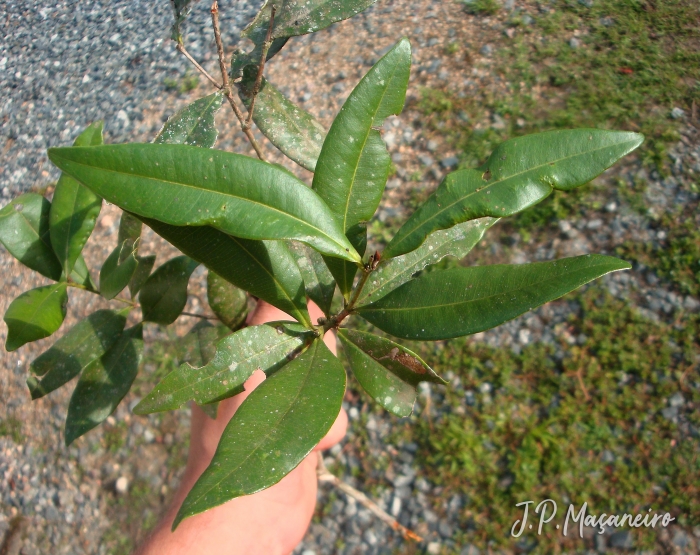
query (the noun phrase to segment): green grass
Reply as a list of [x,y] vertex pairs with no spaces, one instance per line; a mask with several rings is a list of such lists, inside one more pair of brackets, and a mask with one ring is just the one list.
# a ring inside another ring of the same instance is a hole
[[12,417],[11,417],[0,420],[0,437],[9,437],[14,443],[19,444],[23,443],[24,439],[22,432],[22,425],[21,421]]
[[175,91],[181,94],[185,94],[196,89],[199,84],[199,78],[197,74],[193,74],[188,71],[184,76],[177,79],[167,77],[163,80],[163,84],[168,91]]
[[[649,322],[623,301],[614,299],[601,288],[594,287],[576,296],[581,308],[580,315],[573,317],[558,331],[587,336],[584,344],[572,346],[562,339],[564,360],[556,359],[553,347],[540,344],[528,345],[519,356],[507,348],[495,349],[463,339],[449,341],[443,346],[420,346],[425,356],[442,375],[451,370],[461,380],[461,388],[446,387],[446,400],[453,410],[443,417],[414,416],[395,432],[394,442],[413,441],[420,445],[418,471],[445,490],[434,500],[436,512],[442,512],[442,502],[454,493],[465,494],[469,500],[462,512],[455,541],[475,543],[483,549],[490,543],[514,547],[509,532],[519,513],[514,504],[526,500],[555,499],[560,507],[588,502],[589,513],[646,512],[649,507],[671,512],[681,526],[688,526],[700,520],[700,468],[697,464],[698,442],[681,433],[679,426],[660,415],[670,396],[680,391],[695,406],[700,400],[700,391],[691,385],[700,378],[695,362],[700,354],[700,321],[696,315],[678,326]],[[580,540],[565,540],[554,528],[541,537],[528,536],[539,543],[534,553],[550,553],[563,547],[582,548]],[[638,529],[633,532],[638,547],[649,547],[654,541],[654,530]],[[477,405],[465,409],[464,389],[476,391]],[[479,393],[479,386],[487,380],[494,388],[489,400]],[[700,423],[698,411],[685,411],[685,417],[697,428]],[[603,460],[605,450],[614,455],[614,461]]]

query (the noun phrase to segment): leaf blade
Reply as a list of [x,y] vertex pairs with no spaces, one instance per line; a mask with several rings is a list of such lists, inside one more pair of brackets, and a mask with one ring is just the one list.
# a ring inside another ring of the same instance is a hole
[[186,256],[179,256],[168,261],[159,267],[146,281],[140,291],[139,298],[143,315],[143,321],[157,323],[163,325],[168,325],[175,321],[181,313],[187,303],[187,289],[190,277],[199,264],[195,261]]
[[295,468],[330,429],[340,410],[346,382],[344,368],[319,339],[307,350],[263,382],[248,396],[225,429],[212,462],[196,483],[181,506],[173,524],[174,530],[184,518],[204,511],[239,496],[254,493],[275,484]]
[[508,140],[495,149],[485,164],[478,169],[459,170],[448,175],[435,192],[402,226],[383,252],[386,257],[394,257],[414,250],[435,230],[448,228],[458,223],[485,216],[498,217],[512,215],[543,200],[555,189],[566,191],[587,183],[642,143],[643,136],[636,133],[586,129],[576,129],[544,132]]
[[100,272],[100,293],[105,299],[110,300],[116,297],[130,282],[137,268],[138,262],[136,256],[135,245],[128,239],[116,247],[104,262]]
[[[55,189],[49,217],[51,244],[62,266],[64,276],[70,276],[84,246],[93,231],[102,206],[102,199],[97,195],[66,174],[61,174]],[[74,146],[95,146],[103,144],[102,133],[102,121],[97,121],[86,128],[75,140]]]
[[218,134],[214,118],[223,103],[223,92],[216,92],[193,102],[181,109],[168,119],[154,140],[154,144],[182,144],[207,148],[211,148],[215,145]]
[[[411,49],[409,41],[404,38],[373,66],[351,93],[335,119],[324,142],[317,164],[312,187],[341,221],[343,230],[355,248],[362,256],[366,245],[366,226],[379,205],[390,170],[391,159],[377,129],[389,115],[402,113],[411,66]],[[357,267],[337,261],[328,263],[342,293],[347,297],[352,287]]]
[[611,272],[631,268],[628,263],[612,257],[601,255],[584,255],[555,261],[516,265],[479,266],[431,272],[404,284],[376,302],[357,309],[358,314],[384,331],[398,337],[417,340],[438,340],[468,335],[489,329],[518,316],[537,306],[556,299],[586,283]]
[[37,288],[24,292],[11,303],[4,316],[8,329],[5,348],[8,352],[13,351],[28,343],[50,336],[59,329],[66,315],[67,298],[67,284],[63,282]]
[[241,326],[245,321],[248,311],[247,296],[244,291],[229,282],[214,272],[209,271],[207,277],[207,296],[209,305],[221,322],[225,324],[229,329],[234,330]]
[[[74,326],[49,349],[40,355],[31,363],[30,368],[35,375],[28,378],[27,383],[33,401],[57,389],[72,379],[91,363],[102,356],[114,344],[125,327],[128,308],[118,313],[111,310],[98,310]],[[43,376],[40,381],[34,376]]]
[[260,367],[268,376],[289,362],[288,356],[296,352],[305,345],[313,335],[301,325],[288,322],[276,322],[244,328],[224,338],[217,343],[215,355],[198,369],[189,363],[183,364],[163,379],[133,410],[138,415],[177,409],[189,400],[193,400],[200,405],[211,403],[234,395],[241,392],[243,383]]
[[304,296],[304,284],[300,273],[287,249],[278,241],[251,241],[232,237],[209,226],[195,227],[184,227],[172,226],[155,220],[139,218],[159,235],[175,246],[183,253],[198,261],[234,285],[271,304],[303,323],[311,325],[306,306],[306,300]]
[[68,446],[76,439],[97,426],[113,412],[129,390],[137,374],[143,351],[142,325],[138,324],[122,333],[112,347],[101,357],[90,364],[83,371],[70,400],[65,429],[65,442]]
[[275,166],[238,154],[183,145],[161,144],[124,144],[85,148],[78,147],[49,149],[49,157],[55,165],[107,200],[134,214],[180,226],[210,225],[226,233],[246,239],[296,239],[326,254],[361,263],[360,257],[342,233],[331,212],[317,195],[291,174]]
[[442,384],[446,383],[417,355],[403,346],[373,334],[354,330],[340,329],[338,335],[354,375],[365,391],[386,410],[400,417],[411,416],[416,396],[416,386],[423,381]]
[[289,250],[295,258],[300,272],[303,278],[306,294],[312,301],[316,303],[326,316],[330,316],[330,312],[336,285],[333,277],[324,262],[322,257],[315,251],[299,243],[290,243]]

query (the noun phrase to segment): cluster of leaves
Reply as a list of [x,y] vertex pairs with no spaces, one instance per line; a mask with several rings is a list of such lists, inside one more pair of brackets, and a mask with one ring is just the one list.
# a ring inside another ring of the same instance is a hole
[[[629,268],[629,264],[609,256],[591,255],[526,265],[459,268],[416,274],[447,256],[464,257],[500,217],[516,214],[557,191],[568,191],[587,182],[642,143],[639,134],[588,129],[551,132],[514,139],[499,146],[481,167],[452,172],[396,233],[383,252],[366,256],[367,224],[378,208],[392,163],[378,130],[387,116],[402,112],[410,71],[411,47],[404,38],[376,63],[350,94],[327,134],[313,118],[265,83],[256,98],[256,120],[267,137],[293,160],[315,173],[310,188],[282,167],[213,148],[216,138],[214,115],[222,103],[222,91],[193,102],[170,119],[152,144],[101,145],[101,125],[90,126],[71,147],[49,149],[49,158],[63,173],[52,202],[36,195],[18,198],[0,212],[0,239],[15,257],[57,283],[24,293],[13,302],[6,313],[8,351],[55,333],[64,319],[68,287],[83,288],[127,305],[125,309],[98,311],[70,330],[32,364],[28,385],[36,399],[81,374],[69,407],[65,441],[69,443],[105,419],[128,391],[138,371],[144,323],[167,325],[176,320],[186,305],[188,279],[199,264],[207,266],[209,303],[223,324],[195,327],[187,338],[194,346],[190,359],[168,375],[134,409],[141,414],[174,409],[191,400],[215,413],[216,403],[239,393],[245,381],[258,368],[268,377],[245,401],[225,429],[215,456],[182,505],[174,523],[234,498],[269,487],[295,468],[327,432],[339,412],[347,379],[342,365],[328,350],[321,339],[328,330],[337,330],[347,360],[360,384],[384,409],[402,417],[411,413],[419,382],[445,383],[416,353],[382,336],[339,328],[354,314],[395,337],[416,340],[442,340],[487,330],[612,271]],[[291,36],[326,26],[372,3],[316,1],[304,17],[295,13],[297,2],[282,3],[272,26],[267,4],[245,32],[266,57]],[[103,199],[123,209],[118,245],[101,267],[99,288],[94,285],[79,255],[93,228]],[[246,312],[242,290],[290,314],[297,322],[277,322],[239,329]],[[155,259],[138,255],[143,222],[184,253],[153,270]],[[248,66],[239,52],[233,56],[233,76],[241,65],[241,94],[253,101]],[[307,300],[315,301],[326,316],[315,323],[308,317]],[[272,42],[260,39],[259,29],[271,29]],[[333,296],[338,289],[343,307],[334,309]],[[125,330],[128,316],[138,322]],[[128,287],[131,298],[117,296]]]

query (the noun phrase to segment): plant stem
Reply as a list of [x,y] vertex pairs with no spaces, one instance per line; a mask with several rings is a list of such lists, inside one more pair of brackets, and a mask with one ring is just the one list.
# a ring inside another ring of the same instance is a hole
[[329,472],[325,466],[323,459],[322,453],[318,451],[318,459],[317,474],[319,482],[329,482],[349,496],[362,504],[376,516],[393,529],[401,533],[404,538],[419,542],[423,542],[423,538],[407,528],[403,526],[395,519],[367,497],[364,493],[354,488]]
[[199,314],[188,312],[182,311],[181,315],[194,317],[202,319],[212,320],[216,320],[218,319],[216,316]]
[[215,0],[212,5],[211,12],[214,32],[223,84],[220,88],[224,93],[245,134],[260,160],[266,161],[262,151],[250,128],[246,128],[244,116],[242,112],[235,102],[228,76],[227,66],[220,32],[218,2]]
[[195,59],[191,56],[184,46],[184,45],[178,42],[176,45],[176,49],[180,52],[195,66],[197,70],[205,76],[217,89],[222,89],[222,85],[217,82]]
[[251,128],[256,97],[259,93],[263,75],[267,54],[272,42],[271,38],[274,22],[276,8],[273,4],[271,7],[271,14],[265,41],[262,48],[262,53],[259,64],[258,71],[252,94],[248,115],[245,125],[246,128]]

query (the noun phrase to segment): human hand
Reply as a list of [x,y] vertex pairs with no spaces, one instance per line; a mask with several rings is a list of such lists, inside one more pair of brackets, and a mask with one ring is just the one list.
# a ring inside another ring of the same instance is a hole
[[[230,419],[248,394],[265,379],[265,374],[259,370],[246,381],[244,392],[220,403],[216,420],[209,419],[197,405],[192,405],[190,448],[186,470],[172,503],[163,520],[139,551],[138,555],[219,555],[288,555],[302,539],[311,520],[316,503],[317,483],[316,471],[318,451],[328,449],[344,437],[347,427],[347,414],[342,409],[331,429],[314,450],[289,474],[274,486],[255,494],[237,498],[203,513],[195,515],[182,521],[174,533],[169,530],[182,502],[196,481],[209,464],[217,447],[219,439]],[[272,321],[293,320],[290,316],[263,301],[259,301],[255,311],[249,316],[248,325],[256,325]],[[330,331],[323,339],[334,355],[337,350],[335,336]],[[309,313],[313,322],[324,315],[315,304],[309,303]]]

